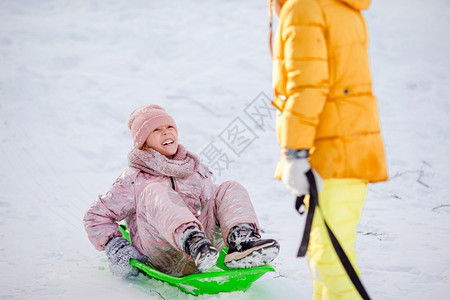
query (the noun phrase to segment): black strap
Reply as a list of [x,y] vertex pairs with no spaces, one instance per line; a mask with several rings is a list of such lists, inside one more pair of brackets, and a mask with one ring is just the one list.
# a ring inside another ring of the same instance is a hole
[[[320,210],[318,199],[318,195],[316,183],[313,173],[310,169],[306,174],[306,176],[310,185],[310,202],[304,231],[300,247],[298,251],[297,257],[302,257],[306,254],[308,247],[313,218],[316,205]],[[322,216],[333,246],[340,260],[350,279],[361,296],[365,300],[371,300],[358,276],[354,268],[336,237],[327,223],[322,212]],[[305,196],[298,196],[295,205],[297,211],[302,215],[304,212],[304,200]]]
[[369,300],[370,298],[365,289],[356,272],[348,258],[344,250],[335,236],[326,222],[325,223],[326,227],[334,248],[338,256],[348,275],[352,282],[362,298]]
[[[318,206],[318,199],[316,183],[313,174],[310,169],[306,174],[306,176],[310,185],[310,198],[309,202],[310,202],[306,220],[304,231],[301,243],[296,257],[304,257],[306,254],[308,248],[313,219],[315,211],[315,207]],[[304,201],[305,197],[304,195],[297,197],[295,206],[297,211],[301,214],[304,214],[305,205]]]
[[[315,209],[315,205],[311,205],[309,208],[306,219],[304,231],[300,246],[297,255],[297,257],[304,257],[306,254],[308,247],[313,218]],[[304,201],[305,196],[300,196],[302,197],[297,197],[296,202],[296,208],[299,213],[303,215],[304,211],[300,211],[301,208],[305,206]]]
[[175,190],[175,184],[174,180],[172,176],[169,177],[170,179],[173,190]]

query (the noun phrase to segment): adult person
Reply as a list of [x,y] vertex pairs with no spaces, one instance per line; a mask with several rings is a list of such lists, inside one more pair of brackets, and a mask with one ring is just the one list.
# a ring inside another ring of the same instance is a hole
[[305,173],[312,169],[319,191],[319,206],[314,215],[307,254],[314,280],[313,299],[360,299],[359,294],[342,265],[331,243],[324,221],[330,226],[358,274],[354,246],[357,226],[366,196],[367,184],[387,180],[387,169],[378,113],[377,102],[372,90],[368,51],[368,32],[361,11],[369,7],[370,0],[274,0],[270,5],[270,12],[273,4],[279,20],[273,48],[273,88],[275,97],[272,103],[278,109],[277,124],[277,135],[281,150],[281,158],[276,170],[276,178],[281,179],[296,196],[309,194],[309,184]]

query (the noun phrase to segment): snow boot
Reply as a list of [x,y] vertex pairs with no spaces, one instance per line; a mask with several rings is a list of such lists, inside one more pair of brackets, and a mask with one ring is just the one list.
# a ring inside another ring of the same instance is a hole
[[232,228],[228,236],[228,240],[229,248],[227,256],[225,258],[224,264],[230,269],[250,268],[266,264],[275,259],[279,252],[279,243],[273,239],[261,239],[261,237],[249,224],[242,224]]
[[209,239],[207,239],[205,233],[201,231],[196,227],[190,225],[183,233],[181,238],[183,249],[187,254],[191,256],[200,272],[204,272],[217,264],[219,253],[212,245]]

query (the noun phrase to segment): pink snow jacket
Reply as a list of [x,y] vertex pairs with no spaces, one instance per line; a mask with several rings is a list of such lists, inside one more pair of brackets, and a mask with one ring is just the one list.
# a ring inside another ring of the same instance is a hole
[[169,159],[157,152],[151,149],[144,151],[136,149],[131,150],[129,154],[129,166],[117,179],[108,192],[104,195],[99,195],[86,213],[83,221],[90,241],[99,250],[104,250],[104,246],[112,237],[121,236],[117,222],[125,219],[132,239],[132,243],[142,252],[141,239],[137,229],[137,216],[136,212],[137,202],[144,189],[151,183],[164,183],[170,188],[175,187],[175,190],[180,196],[194,216],[199,216],[203,208],[215,193],[217,188],[211,181],[211,174],[207,167],[201,164],[197,156],[185,150],[184,146],[180,145],[178,151],[173,159]]

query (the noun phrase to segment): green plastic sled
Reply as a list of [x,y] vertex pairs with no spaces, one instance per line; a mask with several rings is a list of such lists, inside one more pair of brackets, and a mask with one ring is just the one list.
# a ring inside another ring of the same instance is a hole
[[[177,277],[169,275],[154,269],[142,262],[135,260],[130,260],[130,264],[138,268],[148,276],[168,283],[178,288],[186,293],[195,295],[208,294],[215,294],[223,292],[244,291],[248,289],[254,282],[268,272],[275,272],[274,268],[268,264],[252,268],[231,270],[223,264],[228,249],[226,246],[221,252],[216,266],[220,271],[193,274],[182,277]],[[130,241],[129,235],[124,225],[120,225],[120,229],[124,238]]]

